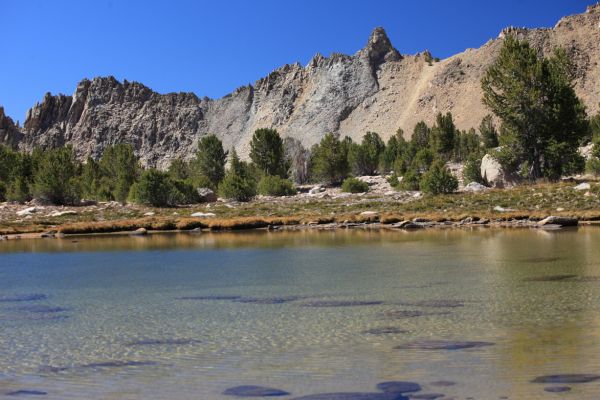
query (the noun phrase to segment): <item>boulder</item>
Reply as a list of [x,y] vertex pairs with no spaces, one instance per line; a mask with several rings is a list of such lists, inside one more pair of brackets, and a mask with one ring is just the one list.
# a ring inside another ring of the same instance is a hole
[[591,185],[588,183],[586,181],[575,186],[573,189],[578,191],[585,190],[589,190],[591,189]]
[[513,177],[506,173],[500,163],[490,154],[486,154],[482,159],[481,166],[481,176],[489,183],[491,187],[497,188],[501,188],[510,187],[515,185],[516,181]]
[[199,201],[202,202],[215,202],[217,201],[217,197],[213,190],[209,188],[198,188],[197,191],[199,197]]
[[325,188],[324,188],[320,186],[315,186],[309,190],[309,195],[316,195],[325,191]]
[[147,235],[147,233],[148,233],[146,228],[141,227],[136,230],[132,232],[132,235],[139,236]]
[[216,214],[214,213],[210,213],[196,212],[191,214],[191,217],[205,218],[209,218],[216,217]]
[[34,206],[33,207],[29,207],[22,210],[16,212],[17,215],[20,216],[25,216],[33,214],[31,213],[35,213],[38,211],[38,207]]
[[550,216],[544,219],[543,219],[536,224],[539,226],[554,225],[563,226],[561,227],[570,226],[577,226],[579,221],[575,218],[571,217],[553,216]]
[[463,189],[464,192],[479,192],[484,191],[490,189],[488,187],[477,182],[470,182],[470,183],[466,185]]

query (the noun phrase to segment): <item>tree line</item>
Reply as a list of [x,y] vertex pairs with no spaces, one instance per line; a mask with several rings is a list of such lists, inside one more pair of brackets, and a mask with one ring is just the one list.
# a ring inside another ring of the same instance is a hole
[[[510,172],[532,181],[540,179],[555,180],[565,175],[584,171],[600,174],[600,113],[588,119],[584,106],[574,91],[575,69],[566,52],[558,48],[551,57],[543,57],[525,41],[507,36],[496,60],[487,70],[482,80],[483,102],[493,113],[483,118],[477,130],[461,130],[456,127],[451,113],[438,113],[431,127],[422,121],[416,124],[408,140],[400,128],[386,143],[376,132],[367,132],[360,142],[329,132],[314,146],[306,149],[296,138],[283,139],[275,129],[259,129],[254,132],[250,145],[250,161],[242,161],[234,150],[226,151],[217,136],[207,135],[199,140],[196,154],[189,160],[175,159],[166,172],[151,168],[142,168],[132,146],[125,144],[109,145],[98,160],[90,158],[80,164],[71,146],[23,153],[0,146],[0,200],[23,202],[36,198],[55,204],[76,204],[80,199],[128,201],[156,206],[173,206],[201,201],[197,188],[209,188],[225,198],[248,201],[258,194],[278,196],[296,193],[294,184],[319,183],[342,186],[343,191],[354,192],[368,191],[368,185],[352,177],[364,175],[391,174],[388,181],[398,189],[423,191],[430,194],[448,193],[457,189],[457,180],[446,167],[448,162],[464,163],[463,173],[464,181],[486,183],[480,172],[481,157],[489,152]],[[591,142],[596,144],[587,165],[577,148]]]

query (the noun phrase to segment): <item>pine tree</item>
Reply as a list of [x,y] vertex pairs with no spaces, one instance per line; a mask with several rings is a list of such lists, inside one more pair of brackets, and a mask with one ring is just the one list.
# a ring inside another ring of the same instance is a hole
[[574,82],[573,67],[564,50],[557,49],[551,58],[540,57],[527,41],[520,41],[511,35],[505,38],[503,46],[497,59],[488,69],[482,81],[483,101],[501,121],[502,143],[506,148],[505,153],[510,155],[513,162],[520,165],[528,178],[533,180],[543,177],[555,179],[577,162],[577,147],[584,138],[589,137],[589,125],[586,117],[585,108],[577,97],[573,88]]
[[197,183],[203,180],[202,177],[208,178],[213,188],[216,188],[223,179],[225,174],[225,166],[228,154],[224,149],[221,141],[214,135],[206,135],[199,141],[195,159],[191,163],[192,174],[192,179]]
[[499,143],[498,134],[491,115],[487,114],[482,120],[479,126],[479,130],[483,143],[484,148],[489,149],[498,147]]
[[277,175],[283,177],[287,177],[287,167],[285,161],[285,155],[283,141],[277,131],[273,129],[259,129],[254,132],[251,143],[250,158],[255,165],[263,174],[270,175]]

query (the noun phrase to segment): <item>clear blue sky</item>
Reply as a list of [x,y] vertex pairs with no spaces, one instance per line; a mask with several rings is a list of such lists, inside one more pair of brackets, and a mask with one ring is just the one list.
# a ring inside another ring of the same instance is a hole
[[329,0],[278,1],[272,0],[155,1],[81,0],[0,0],[1,59],[0,64],[0,104],[13,119],[23,121],[27,110],[47,92],[71,94],[80,80],[85,77],[114,75],[119,80],[140,81],[160,93],[186,91],[194,92],[199,96],[220,97],[240,86],[253,82],[281,65],[298,61],[304,65],[317,52],[327,55],[333,52],[352,54],[363,47],[373,27],[384,26],[395,47],[402,53],[412,54],[428,48],[435,56],[443,58],[470,47],[478,47],[497,34],[504,26],[551,27],[564,15],[583,12],[594,0],[517,0],[487,1],[379,0],[375,1]]

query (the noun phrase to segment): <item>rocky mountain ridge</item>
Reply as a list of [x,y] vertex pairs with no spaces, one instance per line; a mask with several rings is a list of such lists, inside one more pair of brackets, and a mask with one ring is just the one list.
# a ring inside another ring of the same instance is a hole
[[530,29],[510,27],[502,31],[499,36],[477,49],[470,49],[438,62],[433,61],[427,52],[414,55],[402,55],[393,47],[383,28],[375,28],[364,48],[351,56],[335,53],[327,57],[317,54],[303,67],[299,63],[284,65],[251,85],[241,87],[220,99],[199,98],[192,93],[159,94],[137,82],[118,82],[113,76],[81,80],[72,96],[47,94],[42,101],[29,110],[23,128],[18,128],[0,111],[0,140],[28,151],[37,146],[54,147],[71,144],[81,158],[89,156],[98,157],[107,145],[120,142],[132,143],[143,164],[166,168],[175,157],[192,157],[199,138],[208,133],[217,134],[227,148],[235,147],[242,156],[247,156],[252,133],[258,128],[274,127],[283,135],[298,138],[306,147],[316,143],[328,132],[338,132],[358,140],[366,131],[376,131],[385,139],[402,127],[407,137],[420,119],[432,124],[437,112],[452,112],[459,127],[465,129],[476,127],[488,112],[481,103],[481,78],[498,53],[504,36],[509,32],[527,40],[543,54],[550,54],[556,46],[564,47],[571,56],[577,68],[576,90],[591,112],[597,112],[600,97],[600,5],[588,7],[585,13],[562,18],[554,28]]

